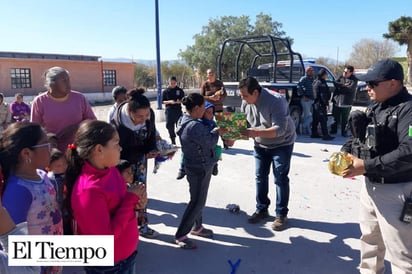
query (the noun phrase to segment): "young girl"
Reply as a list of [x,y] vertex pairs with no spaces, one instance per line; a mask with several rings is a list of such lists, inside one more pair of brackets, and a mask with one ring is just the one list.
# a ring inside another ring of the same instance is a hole
[[64,178],[64,174],[67,168],[67,161],[63,152],[56,148],[53,148],[51,151],[50,161],[46,168],[47,174],[56,191],[56,199],[60,208],[61,212],[63,208],[63,199],[64,181],[63,183]]
[[[50,144],[47,139],[47,135],[38,124],[27,122],[20,122],[10,125],[4,133],[1,150],[1,155],[3,171],[6,182],[3,197],[3,204],[16,224],[27,222],[28,230],[28,235],[62,235],[62,217],[56,199],[56,193],[54,187],[50,182],[45,171],[42,170],[48,165],[50,157]],[[61,267],[48,267],[43,269],[43,273],[57,273],[61,272]]]
[[114,127],[104,121],[87,120],[82,122],[75,136],[74,143],[69,145],[68,156],[68,168],[65,175],[65,180],[68,190],[68,207],[72,212],[77,225],[77,233],[81,235],[114,235],[114,266],[95,266],[85,267],[86,273],[115,273],[135,273],[136,251],[138,240],[138,233],[134,209],[137,203],[144,207],[147,200],[144,185],[134,185],[127,189],[123,179],[115,166],[119,163],[121,148],[119,144],[119,137]]
[[120,160],[120,161],[116,167],[119,171],[127,186],[130,187],[133,183],[133,174],[134,176],[132,164],[129,161],[125,160]]
[[[40,273],[40,267],[28,266],[9,266],[8,261],[8,248],[9,250],[8,237],[10,235],[27,235],[27,223],[25,222],[21,223],[17,225],[13,221],[5,208],[4,208],[0,198],[0,246],[2,249],[0,247],[0,273],[5,274],[19,273],[20,274],[36,274]],[[0,168],[0,181],[2,180],[1,167]]]
[[190,189],[190,200],[184,213],[181,222],[175,235],[175,241],[182,249],[192,249],[197,247],[186,235],[190,233],[193,235],[204,237],[210,237],[214,234],[212,230],[204,228],[202,224],[202,211],[205,205],[210,181],[213,168],[217,161],[215,150],[219,135],[218,131],[223,133],[224,129],[216,129],[211,131],[208,126],[204,125],[199,119],[203,117],[205,110],[205,105],[203,96],[197,93],[193,93],[183,98],[182,103],[186,107],[187,113],[183,115],[180,126],[179,127],[177,133],[180,138],[183,153],[185,170]]

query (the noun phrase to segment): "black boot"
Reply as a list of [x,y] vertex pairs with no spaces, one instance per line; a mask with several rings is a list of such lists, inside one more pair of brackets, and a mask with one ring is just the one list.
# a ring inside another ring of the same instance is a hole
[[176,146],[175,137],[171,137],[170,140],[171,138],[171,142],[174,146],[175,144]]
[[212,175],[217,176],[218,174],[218,164],[216,163],[213,168],[212,173]]
[[178,174],[176,178],[178,180],[179,180],[183,179],[186,175],[185,171],[180,169],[179,168]]

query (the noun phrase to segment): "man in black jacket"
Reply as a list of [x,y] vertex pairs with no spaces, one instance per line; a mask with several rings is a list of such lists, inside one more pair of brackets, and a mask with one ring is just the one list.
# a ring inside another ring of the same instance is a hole
[[331,134],[336,134],[339,126],[340,126],[341,130],[341,134],[343,137],[347,137],[346,132],[346,127],[348,120],[349,114],[351,110],[353,103],[358,81],[356,77],[353,75],[354,67],[350,65],[346,65],[344,69],[343,75],[338,78],[335,82],[335,91],[333,97],[333,111],[334,122],[331,126]]
[[[409,129],[412,125],[412,97],[403,85],[404,74],[401,65],[395,61],[387,59],[374,64],[365,75],[359,76],[359,80],[366,81],[368,94],[375,103],[370,106],[366,113],[366,123],[361,122],[365,128],[353,132],[361,132],[366,136],[351,136],[341,150],[349,153],[353,160],[353,164],[343,172],[345,178],[361,175],[365,175],[365,182],[361,185],[360,200],[361,256],[360,273],[384,273],[385,250],[388,252],[393,273],[412,273],[412,213],[407,211],[412,209],[412,133]],[[365,141],[359,142],[352,142],[354,138]],[[360,158],[353,156],[358,151],[363,152],[358,154]]]

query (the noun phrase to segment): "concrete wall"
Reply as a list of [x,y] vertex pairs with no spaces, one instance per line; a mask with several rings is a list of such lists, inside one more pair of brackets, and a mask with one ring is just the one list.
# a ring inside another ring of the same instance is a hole
[[[59,60],[47,59],[21,58],[0,58],[0,92],[2,92],[7,96],[14,96],[15,93],[23,93],[23,95],[35,95],[46,90],[44,86],[44,72],[49,68],[55,66],[61,66],[68,70],[70,74],[72,89],[83,92],[111,92],[113,86],[103,86],[102,74],[102,70],[116,70],[116,84],[125,86],[127,89],[134,87],[134,73],[135,63],[106,62],[92,61]],[[11,86],[10,68],[30,68],[32,88],[12,89]]]

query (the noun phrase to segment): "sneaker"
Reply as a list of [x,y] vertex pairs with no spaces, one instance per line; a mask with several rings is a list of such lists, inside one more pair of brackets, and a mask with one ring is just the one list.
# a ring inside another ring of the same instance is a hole
[[213,231],[209,229],[207,229],[203,227],[202,227],[198,230],[192,230],[190,233],[193,235],[206,238],[212,238],[213,234]]
[[178,239],[175,240],[175,242],[180,248],[189,250],[192,249],[196,249],[197,247],[197,245],[187,237],[185,235],[185,237]]
[[276,218],[273,222],[271,226],[273,230],[278,231],[284,230],[287,226],[287,217],[282,217],[282,216],[280,217],[276,217]]
[[159,235],[160,234],[156,231],[152,229],[146,225],[139,228],[139,235],[146,238],[153,239],[158,237]]
[[333,140],[335,137],[328,135],[326,135],[322,137],[322,140],[327,140],[325,141]]
[[257,211],[253,213],[252,216],[249,217],[248,220],[249,223],[254,224],[259,222],[269,217],[269,215],[267,211]]
[[311,133],[310,138],[321,138],[321,136],[317,134],[312,134]]
[[184,178],[186,174],[183,170],[179,170],[178,174],[176,178],[178,180],[180,180]]
[[215,164],[213,168],[212,175],[217,176],[218,174],[218,164]]

